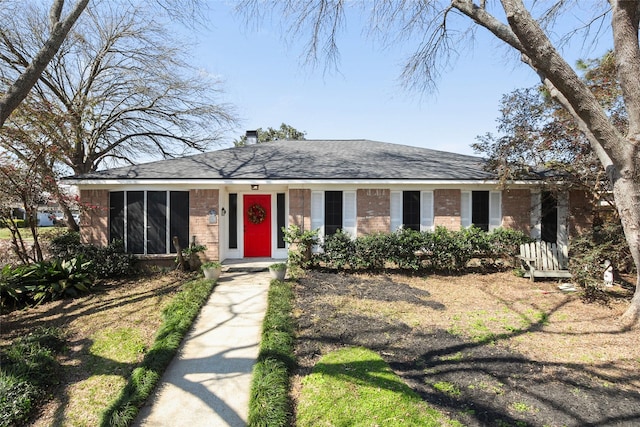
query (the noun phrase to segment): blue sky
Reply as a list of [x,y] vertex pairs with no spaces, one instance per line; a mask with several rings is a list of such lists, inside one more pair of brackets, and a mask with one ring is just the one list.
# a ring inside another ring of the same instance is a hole
[[[495,131],[500,98],[514,89],[533,86],[539,82],[537,76],[482,28],[477,33],[475,47],[461,52],[453,67],[441,75],[435,93],[421,93],[403,88],[399,80],[404,60],[411,51],[407,43],[388,50],[363,34],[357,22],[346,28],[339,40],[341,58],[336,72],[324,73],[322,66],[315,69],[302,64],[301,57],[305,52],[302,41],[292,43],[285,39],[279,22],[264,22],[258,27],[233,14],[228,2],[211,2],[210,27],[191,34],[196,43],[192,64],[222,79],[225,92],[224,100],[234,105],[241,120],[239,131],[228,135],[227,145],[249,129],[277,127],[283,122],[307,133],[307,139],[368,139],[423,147],[466,154],[474,154],[470,146],[479,135]],[[597,49],[568,51],[569,58],[594,58],[602,54],[608,46]]]

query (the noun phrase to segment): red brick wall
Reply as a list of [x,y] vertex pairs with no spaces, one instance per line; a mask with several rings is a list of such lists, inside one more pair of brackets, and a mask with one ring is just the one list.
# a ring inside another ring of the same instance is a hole
[[359,189],[357,192],[357,236],[379,232],[390,232],[390,190],[386,189]]
[[80,190],[80,199],[83,207],[80,224],[81,243],[93,244],[101,246],[107,246],[109,237],[108,238],[109,229],[108,225],[109,205],[109,190]]
[[311,230],[311,190],[307,189],[289,189],[289,224],[298,226],[303,230]]
[[529,189],[512,189],[502,191],[502,205],[503,227],[522,231],[528,235],[531,230],[531,193]]
[[443,226],[452,230],[459,230],[461,218],[460,215],[461,191],[458,189],[436,189],[434,192],[434,226]]
[[593,216],[594,212],[593,211],[594,208],[590,197],[587,192],[576,190],[569,191],[569,216],[568,220],[569,228],[569,236],[572,237],[579,235],[592,227]]
[[220,210],[218,205],[219,197],[219,190],[215,189],[200,189],[196,190],[190,190],[189,199],[189,215],[190,243],[192,236],[195,236],[195,243],[207,246],[205,257],[209,260],[219,260],[219,219],[217,224],[209,224],[209,211],[214,208],[218,213]]

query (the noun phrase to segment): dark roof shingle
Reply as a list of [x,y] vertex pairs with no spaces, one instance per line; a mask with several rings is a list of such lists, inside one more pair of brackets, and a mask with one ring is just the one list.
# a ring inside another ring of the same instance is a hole
[[495,179],[494,175],[483,169],[484,162],[481,158],[417,147],[365,140],[313,140],[291,141],[284,140],[219,150],[196,155],[94,172],[70,178],[74,180],[160,180],[164,179],[259,180],[410,180],[484,180]]

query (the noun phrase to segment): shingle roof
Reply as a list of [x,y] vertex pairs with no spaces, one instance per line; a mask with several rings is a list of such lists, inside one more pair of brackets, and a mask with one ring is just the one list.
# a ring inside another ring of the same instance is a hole
[[261,180],[413,180],[481,180],[496,179],[495,175],[483,170],[483,160],[477,157],[410,146],[366,140],[314,140],[288,141],[284,140],[219,150],[196,155],[94,172],[70,178],[74,180],[160,180],[164,179]]

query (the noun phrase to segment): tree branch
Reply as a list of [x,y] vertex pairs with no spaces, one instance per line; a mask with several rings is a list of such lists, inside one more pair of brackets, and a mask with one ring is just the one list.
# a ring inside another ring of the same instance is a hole
[[[58,21],[53,25],[51,33],[47,41],[33,59],[29,65],[13,84],[9,88],[5,94],[0,100],[0,128],[9,116],[26,97],[31,89],[37,82],[46,67],[55,55],[64,41],[71,28],[88,5],[89,0],[78,0],[70,13],[64,21]],[[58,0],[52,7],[52,16],[55,16],[62,1]]]

